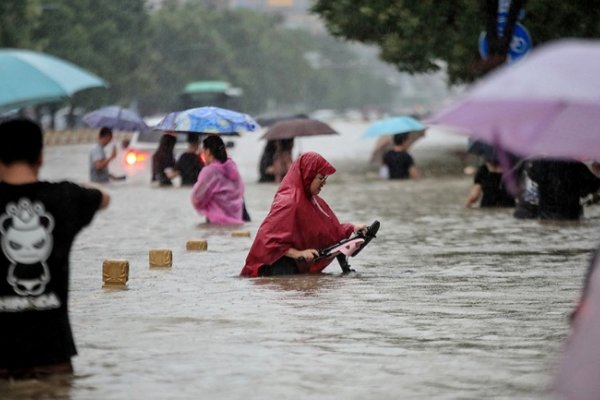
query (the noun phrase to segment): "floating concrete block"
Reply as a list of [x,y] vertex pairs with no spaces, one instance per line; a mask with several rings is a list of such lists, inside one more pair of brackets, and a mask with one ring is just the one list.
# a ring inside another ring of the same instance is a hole
[[172,251],[168,249],[151,249],[149,252],[149,263],[150,267],[172,267]]
[[103,275],[103,287],[108,288],[126,288],[129,275],[129,262],[126,260],[104,260],[102,267]]
[[186,242],[186,250],[191,251],[189,250],[200,251],[206,251],[207,249],[207,241],[205,240],[190,240]]
[[251,237],[251,235],[249,231],[232,231],[231,236],[234,237]]

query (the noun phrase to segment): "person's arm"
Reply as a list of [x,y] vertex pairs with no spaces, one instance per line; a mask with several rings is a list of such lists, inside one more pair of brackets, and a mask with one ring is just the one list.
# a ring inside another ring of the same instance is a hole
[[107,193],[103,191],[101,191],[102,193],[102,197],[99,209],[104,209],[108,207],[110,203],[110,195]]
[[198,211],[199,210],[205,208],[213,199],[215,191],[219,184],[218,177],[209,167],[204,167],[201,171],[196,182],[193,187],[191,195],[192,203]]
[[467,208],[471,207],[474,203],[476,203],[479,198],[480,197],[482,192],[481,185],[479,184],[474,184],[469,194],[465,203],[465,207]]
[[99,160],[96,160],[94,165],[96,169],[99,170],[106,168],[112,160],[116,158],[116,149],[114,146],[110,156],[107,158]]
[[180,175],[180,171],[178,169],[170,167],[168,167],[164,169],[164,172],[166,176],[168,179],[172,179],[179,175]]
[[102,189],[99,185],[92,183],[86,183],[81,185],[81,187],[88,189],[92,189],[96,190],[101,193],[101,198],[100,203],[98,207],[99,210],[107,208],[109,206],[111,197],[109,193]]
[[421,178],[420,177],[420,173],[418,169],[415,165],[412,165],[409,169],[409,175],[410,179],[414,179],[413,180]]
[[298,250],[294,248],[289,248],[285,254],[285,256],[286,256],[293,259],[302,259],[306,261],[311,261],[319,255],[318,251],[316,249],[312,249]]

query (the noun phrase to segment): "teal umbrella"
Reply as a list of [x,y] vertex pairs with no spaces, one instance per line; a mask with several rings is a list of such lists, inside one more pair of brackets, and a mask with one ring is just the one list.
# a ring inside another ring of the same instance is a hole
[[36,104],[46,103],[64,100],[79,91],[90,88],[99,87],[108,87],[107,83],[99,77],[69,62],[47,54],[28,50],[16,49],[0,49],[0,109],[11,109]]
[[370,125],[363,135],[363,138],[370,138],[389,135],[393,135],[399,133],[419,132],[424,130],[427,128],[420,121],[408,116],[396,116],[377,121]]

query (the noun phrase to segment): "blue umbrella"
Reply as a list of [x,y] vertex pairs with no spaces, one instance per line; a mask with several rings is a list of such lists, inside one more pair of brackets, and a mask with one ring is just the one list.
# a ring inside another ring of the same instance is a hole
[[399,133],[406,133],[426,130],[426,126],[425,126],[417,120],[411,117],[405,116],[397,116],[377,121],[370,125],[363,135],[363,138],[370,138],[389,135],[393,135]]
[[117,130],[134,132],[135,131],[145,132],[150,129],[139,114],[132,110],[116,106],[107,106],[91,112],[84,115],[82,119],[84,123],[91,127],[96,128],[106,127]]
[[227,135],[236,135],[241,133],[252,132],[260,128],[259,124],[252,118],[246,114],[222,108],[207,106],[167,114],[153,129],[178,132],[203,134],[212,133]]
[[60,101],[64,100],[80,90],[96,87],[106,87],[107,83],[97,76],[69,62],[47,54],[27,50],[13,49],[0,49],[0,109],[8,109],[21,107],[29,105]]

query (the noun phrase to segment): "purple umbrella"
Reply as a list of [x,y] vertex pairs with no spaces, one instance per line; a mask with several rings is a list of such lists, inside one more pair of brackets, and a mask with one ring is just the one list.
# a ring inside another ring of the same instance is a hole
[[123,131],[128,131],[132,132],[137,131],[144,132],[150,129],[143,120],[141,116],[132,110],[116,106],[107,106],[91,112],[84,115],[82,119],[88,126],[95,128],[107,127],[113,129]]
[[[429,122],[462,129],[465,134],[523,155],[543,155],[558,158],[600,159],[600,40],[560,40],[540,47],[523,60],[492,73],[485,77],[471,89],[461,101],[431,118]],[[554,393],[565,399],[600,399],[600,269],[596,268],[591,274],[578,312],[573,322],[573,329],[564,349],[552,386]],[[594,266],[600,264],[600,257],[596,257]]]
[[553,384],[554,391],[561,398],[573,400],[591,400],[600,398],[600,281],[600,256],[596,256],[592,265],[584,293],[577,309],[578,311],[573,321],[573,328],[560,360]]
[[571,39],[557,41],[541,46],[525,58],[511,65],[505,66],[481,79],[461,100],[429,119],[428,123],[444,125],[462,130],[465,134],[519,154],[537,155],[542,154],[559,158],[572,158],[587,159],[600,158],[600,40],[577,40]]

